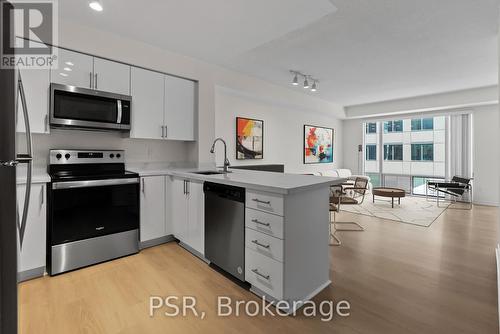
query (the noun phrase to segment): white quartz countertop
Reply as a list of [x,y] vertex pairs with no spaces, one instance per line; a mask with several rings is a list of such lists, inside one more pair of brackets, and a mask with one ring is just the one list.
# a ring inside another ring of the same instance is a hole
[[294,193],[314,188],[345,183],[346,178],[337,178],[297,174],[279,173],[249,170],[243,170],[237,169],[225,174],[210,175],[196,174],[201,171],[216,171],[212,168],[161,168],[157,167],[151,168],[132,168],[127,169],[133,172],[137,172],[141,177],[166,175],[193,180],[213,182],[223,184],[242,187],[255,190],[284,194]]
[[[142,177],[168,175],[192,180],[205,181],[237,186],[260,191],[264,191],[282,194],[292,193],[323,186],[341,184],[348,179],[342,178],[327,177],[307,175],[246,170],[235,169],[226,174],[209,175],[195,174],[201,171],[215,171],[215,168],[177,168],[158,165],[142,165],[140,166],[128,166],[127,170],[138,173]],[[50,182],[50,177],[45,168],[41,167],[33,167],[32,183],[46,183]],[[18,165],[16,182],[21,185],[26,183],[26,167]]]
[[[47,173],[46,166],[45,168],[39,167],[34,167],[32,170],[32,183],[47,183],[51,181],[49,174]],[[17,167],[16,172],[16,183],[19,185],[26,184],[27,171],[26,167],[21,165]]]

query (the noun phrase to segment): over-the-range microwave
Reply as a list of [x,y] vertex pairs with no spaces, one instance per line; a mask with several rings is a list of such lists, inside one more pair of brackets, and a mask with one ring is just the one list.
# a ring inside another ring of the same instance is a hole
[[131,107],[131,96],[117,94],[90,89],[66,85],[51,83],[50,88],[50,123],[51,127],[58,127],[75,128],[87,130],[130,131]]

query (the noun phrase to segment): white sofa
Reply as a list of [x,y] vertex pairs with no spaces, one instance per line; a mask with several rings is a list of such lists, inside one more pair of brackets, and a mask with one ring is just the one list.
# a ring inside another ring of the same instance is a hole
[[372,187],[372,185],[368,176],[362,175],[353,175],[350,169],[333,169],[331,170],[323,171],[318,173],[322,176],[331,177],[338,177],[347,178],[352,181],[354,181],[358,177],[368,178],[368,190],[371,191]]

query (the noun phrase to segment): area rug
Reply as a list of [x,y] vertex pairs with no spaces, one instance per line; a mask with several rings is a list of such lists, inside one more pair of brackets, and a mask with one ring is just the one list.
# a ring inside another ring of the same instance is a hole
[[430,226],[447,208],[449,204],[444,203],[440,203],[440,207],[437,207],[436,202],[431,200],[427,201],[425,197],[409,196],[401,199],[401,205],[398,205],[397,199],[395,199],[394,208],[391,207],[391,200],[376,196],[373,204],[371,193],[366,193],[364,202],[360,205],[345,205],[341,206],[341,211],[345,211],[353,213],[385,219],[426,227]]

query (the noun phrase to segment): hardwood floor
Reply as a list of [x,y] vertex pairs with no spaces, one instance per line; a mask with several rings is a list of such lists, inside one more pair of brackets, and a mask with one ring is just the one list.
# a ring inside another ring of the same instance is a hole
[[[498,333],[496,270],[494,250],[497,236],[497,208],[477,206],[471,211],[447,210],[428,228],[409,225],[369,217],[343,213],[338,218],[342,220],[354,220],[366,226],[366,232],[339,232],[343,244],[339,247],[332,247],[331,270],[333,284],[321,292],[314,301],[347,299],[351,305],[351,316],[344,318],[336,316],[329,322],[320,321],[320,317],[308,318],[300,314],[294,317],[237,317],[218,318],[216,314],[217,296],[224,295],[237,299],[260,301],[256,296],[233,283],[174,243],[147,249],[136,255],[54,277],[45,277],[20,284],[20,330],[24,334],[93,333],[235,333],[427,333]],[[163,316],[160,311],[153,317],[149,317],[149,299],[150,295],[169,296],[196,296],[198,309],[207,313],[205,320],[193,316],[172,318]]]

